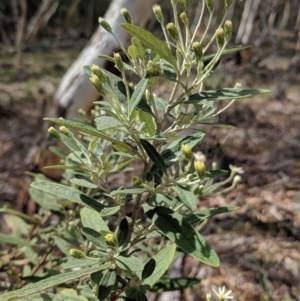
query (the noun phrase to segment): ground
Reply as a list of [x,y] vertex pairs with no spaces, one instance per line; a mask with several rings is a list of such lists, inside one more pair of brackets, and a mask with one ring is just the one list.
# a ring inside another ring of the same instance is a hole
[[[245,172],[242,176],[242,182],[229,194],[206,199],[199,202],[199,208],[216,207],[230,205],[240,206],[240,210],[213,218],[203,228],[203,234],[217,252],[221,261],[220,268],[211,268],[201,265],[187,255],[184,260],[183,274],[193,277],[197,276],[203,279],[200,285],[183,293],[183,301],[203,300],[206,293],[224,285],[233,291],[234,300],[299,300],[300,292],[300,170],[300,96],[299,86],[300,74],[296,63],[291,60],[292,55],[276,53],[276,57],[261,55],[254,65],[247,63],[239,67],[231,62],[224,62],[216,75],[210,80],[209,85],[216,88],[218,84],[233,86],[238,81],[245,87],[259,87],[271,89],[271,94],[237,102],[222,116],[220,121],[235,125],[237,130],[208,128],[210,139],[205,140],[201,149],[208,157],[216,159],[222,168],[228,168],[230,164],[242,167]],[[24,175],[24,171],[30,167],[26,161],[26,155],[41,130],[41,117],[45,114],[44,109],[49,104],[61,77],[77,54],[73,49],[44,53],[25,53],[23,59],[24,65],[18,69],[14,68],[12,56],[0,62],[1,77],[0,82],[0,181],[1,205],[11,204],[15,208],[29,212],[35,209],[28,205],[26,190],[29,180]]]

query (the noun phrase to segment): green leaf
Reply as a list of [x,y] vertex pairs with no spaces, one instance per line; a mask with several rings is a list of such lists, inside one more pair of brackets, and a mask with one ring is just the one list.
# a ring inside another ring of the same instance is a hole
[[102,209],[100,213],[101,217],[106,217],[114,215],[118,212],[120,211],[120,206],[114,206],[110,207],[107,207]]
[[214,208],[210,208],[198,211],[195,212],[189,215],[187,215],[186,220],[191,224],[201,221],[205,220],[213,216],[220,214],[234,211],[239,209],[239,207],[233,206],[225,206],[227,207]]
[[35,244],[19,237],[14,236],[10,235],[8,235],[0,233],[0,241],[1,243],[5,243],[14,245],[23,246],[36,246]]
[[34,284],[30,284],[18,290],[12,291],[7,293],[0,296],[0,301],[4,301],[15,300],[13,299],[24,297],[32,294],[37,293],[58,285],[63,284],[69,281],[72,281],[80,277],[89,275],[100,270],[107,269],[109,265],[101,266],[98,264],[93,266],[80,269],[82,270],[68,272],[53,276]]
[[172,279],[167,276],[165,276],[160,279],[160,281],[155,284],[151,290],[157,293],[161,293],[169,291],[174,291],[179,290],[181,291],[186,288],[195,286],[196,285],[200,283],[200,279],[196,278],[181,277],[179,278],[172,278]]
[[115,235],[119,246],[121,246],[125,243],[129,230],[129,224],[126,218],[123,218],[120,223],[116,231],[116,233]]
[[85,171],[90,172],[90,170],[86,168],[84,168],[74,165],[66,166],[68,165],[55,165],[51,166],[46,166],[45,169],[55,169],[70,170],[81,171]]
[[122,152],[132,154],[134,155],[137,154],[137,151],[129,144],[125,142],[120,142],[120,141],[118,142],[113,144],[113,148],[119,152]]
[[140,27],[130,24],[120,24],[121,27],[129,33],[136,38],[146,46],[158,54],[164,59],[176,68],[177,64],[176,60],[171,51],[168,47],[166,43],[160,40],[153,35],[153,34],[146,30]]
[[236,128],[235,126],[227,124],[213,123],[211,123],[199,122],[203,125],[208,125],[222,128],[235,130]]
[[43,191],[33,188],[29,188],[29,193],[33,200],[42,208],[46,210],[60,212],[63,208],[62,204],[59,203],[56,197]]
[[67,120],[59,118],[44,118],[44,120],[52,122],[56,124],[62,125],[67,127],[68,128],[74,129],[79,131],[85,133],[89,134],[93,136],[99,137],[105,140],[109,141],[113,143],[117,143],[118,141],[102,133],[93,127],[77,122]]
[[80,210],[81,221],[84,227],[90,228],[98,232],[101,230],[104,230],[109,231],[109,229],[107,225],[98,212],[94,210],[88,208],[84,208]]
[[137,195],[142,193],[146,191],[148,191],[144,188],[135,188],[131,189],[120,189],[112,191],[110,194],[112,196],[123,194],[130,194]]
[[244,89],[228,88],[225,88],[221,89],[201,92],[187,96],[182,102],[184,104],[198,103],[204,100],[226,100],[239,99],[248,98],[257,95],[267,93],[269,93],[269,90],[265,89]]
[[162,194],[154,194],[150,197],[149,202],[149,204],[154,207],[159,206],[166,205],[170,205],[170,204],[172,200],[170,197]]
[[59,184],[43,181],[36,181],[31,184],[31,187],[38,189],[59,197],[68,200],[86,207],[97,211],[101,211],[104,207],[105,206],[101,204],[92,198],[87,195],[86,195],[79,190],[72,187],[64,186],[66,185]]
[[[125,86],[121,78],[113,74],[106,70],[102,70],[109,78],[111,84],[112,90],[113,88],[114,93],[120,102],[127,104],[127,94]],[[143,97],[137,106],[137,109],[147,112],[153,115],[153,114],[150,107],[144,98]],[[129,88],[130,95],[132,95],[134,90],[130,87]]]
[[211,171],[206,171],[205,174],[205,178],[212,179],[228,174],[228,171],[226,170],[209,170]]
[[143,291],[138,289],[136,292],[136,301],[148,301],[148,300],[144,292]]
[[128,271],[133,271],[135,272],[144,270],[143,269],[143,265],[139,260],[138,258],[133,255],[131,256],[120,256],[116,257],[116,265],[123,270]]
[[149,142],[143,139],[140,139],[140,141],[147,154],[149,157],[153,162],[157,168],[165,173],[167,173],[167,169],[164,161],[160,154],[157,151]]
[[62,268],[65,270],[67,270],[82,267],[93,266],[99,262],[99,260],[98,258],[92,259],[89,258],[77,259],[69,256],[68,260],[66,262],[62,263]]
[[[236,45],[231,47],[230,47],[226,49],[222,52],[222,56],[227,54],[239,51],[245,49],[252,47],[248,45]],[[216,56],[216,53],[212,53],[214,54],[210,54],[203,57],[203,62],[205,62],[212,59]]]
[[115,270],[108,270],[103,276],[100,282],[98,290],[98,299],[101,301],[105,300],[109,295],[116,281],[116,274]]
[[131,116],[132,111],[137,107],[143,97],[145,91],[147,87],[149,80],[148,78],[142,78],[138,84],[136,86],[130,100],[130,105],[129,112]]
[[189,222],[178,213],[170,209],[165,207],[159,206],[154,209],[150,210],[146,213],[147,215],[161,231],[164,235],[177,244],[183,251],[192,256],[201,262],[211,266],[215,267],[219,265],[219,260],[217,255],[213,249],[209,245],[205,240],[192,226]]
[[188,186],[176,185],[178,186],[174,186],[173,189],[176,193],[180,200],[185,206],[191,210],[195,210],[196,208],[196,197],[192,191],[191,191],[189,186]]
[[186,137],[173,142],[161,153],[161,155],[165,161],[175,160],[180,157],[181,157],[183,153],[181,149],[181,145],[185,144],[189,146],[192,148],[196,145],[205,137],[205,133],[199,131],[195,133]]
[[156,265],[156,261],[152,258],[145,264],[143,271],[142,272],[142,278],[143,280],[151,276],[153,273],[155,269]]
[[95,119],[94,119],[97,129],[98,130],[100,131],[108,129],[122,127],[123,125],[120,121],[115,118],[108,116],[102,116]]
[[173,260],[175,253],[176,249],[176,245],[175,244],[171,244],[160,251],[155,255],[154,255],[153,259],[154,259],[156,264],[153,273],[147,278],[142,283],[150,286],[153,286],[165,273],[169,267]]
[[137,50],[135,46],[134,45],[130,45],[128,48],[128,53],[133,60],[136,60],[137,56]]
[[35,294],[25,298],[22,298],[22,300],[18,299],[18,300],[23,301],[88,301],[88,299],[83,296],[73,295],[71,296],[61,292],[57,295],[49,293],[47,294],[43,293],[39,294]]
[[94,189],[99,187],[95,184],[87,180],[86,177],[77,174],[74,178],[70,179],[69,181],[74,184],[82,187]]
[[105,238],[98,232],[90,228],[84,227],[81,230],[82,234],[90,241],[96,246],[101,248],[102,249],[106,250],[107,248],[107,244]]
[[139,39],[138,39],[134,37],[132,39],[132,46],[133,44],[136,48],[138,55],[142,58],[146,57],[145,56],[145,49],[144,49],[142,44]]
[[53,238],[57,247],[66,255],[69,256],[69,250],[74,247],[68,242],[64,239],[60,237],[54,235]]
[[149,136],[153,136],[155,134],[155,130],[156,130],[154,121],[152,116],[149,114],[143,111],[139,111],[138,114],[139,118],[141,122],[141,123],[145,123],[145,127],[146,131]]

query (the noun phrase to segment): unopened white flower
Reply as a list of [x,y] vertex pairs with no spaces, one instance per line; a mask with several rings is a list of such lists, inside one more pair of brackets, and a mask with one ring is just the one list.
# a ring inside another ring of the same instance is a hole
[[197,151],[199,152],[193,153],[193,155],[195,159],[195,160],[200,161],[206,162],[204,161],[206,161],[206,157],[201,151]]
[[231,171],[235,174],[243,174],[244,172],[244,171],[242,167],[238,167],[230,164],[229,167]]
[[225,286],[224,285],[221,289],[219,286],[218,291],[218,292],[213,289],[214,293],[216,294],[220,301],[225,301],[227,299],[233,299],[233,296],[230,296],[230,295],[232,291],[230,289],[227,293],[226,290]]

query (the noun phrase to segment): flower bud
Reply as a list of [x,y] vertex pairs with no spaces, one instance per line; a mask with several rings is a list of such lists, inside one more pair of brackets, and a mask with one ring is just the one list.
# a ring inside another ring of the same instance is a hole
[[226,21],[224,25],[224,30],[225,40],[228,41],[231,39],[232,31],[232,22],[230,21]]
[[161,7],[158,5],[154,5],[153,7],[153,11],[156,17],[157,21],[161,24],[165,23],[164,22],[164,17],[162,13]]
[[216,40],[219,48],[222,48],[223,47],[225,43],[224,32],[223,28],[218,28],[216,31]]
[[241,176],[239,175],[235,175],[233,179],[233,186],[236,186],[241,180]]
[[124,72],[124,64],[122,60],[121,55],[118,53],[114,53],[115,65],[116,63],[117,68],[121,73]]
[[190,146],[186,144],[182,144],[181,147],[181,149],[186,159],[186,160],[191,161],[193,159],[193,155],[192,150]]
[[234,0],[225,0],[225,8],[227,9],[232,5],[233,1]]
[[61,132],[65,135],[69,137],[72,137],[72,133],[64,126],[62,126],[59,128]]
[[198,42],[194,42],[192,45],[192,48],[194,52],[197,62],[200,62],[202,60],[203,54],[203,49],[202,45]]
[[205,0],[207,8],[211,14],[214,10],[214,0]]
[[82,259],[86,258],[85,254],[81,251],[77,249],[70,249],[69,252],[69,254],[73,257],[77,259]]
[[194,167],[198,176],[200,180],[203,180],[205,177],[206,168],[205,167],[205,163],[202,161],[195,161],[194,163]]
[[185,11],[186,9],[186,0],[178,0],[178,2],[182,11]]
[[108,245],[116,247],[118,244],[116,239],[113,233],[107,233],[104,237]]
[[132,179],[133,186],[139,188],[143,187],[143,183],[142,179],[137,176],[134,176]]
[[176,27],[174,23],[168,23],[166,27],[167,30],[170,36],[171,36],[174,41],[178,41],[179,37],[179,35]]
[[212,301],[212,298],[211,293],[207,293],[206,296],[206,301]]
[[164,73],[163,72],[162,68],[158,65],[157,65],[151,61],[149,61],[147,65],[146,76],[151,77],[160,76]]
[[125,20],[128,24],[132,24],[132,20],[130,15],[127,9],[126,8],[122,8],[121,11],[121,13]]
[[59,132],[53,127],[49,127],[48,132],[50,135],[59,141],[61,141],[61,137]]
[[106,74],[102,71],[100,67],[94,64],[90,66],[91,71],[99,78],[101,82],[105,83],[109,83],[109,79]]
[[106,92],[104,88],[104,86],[98,77],[94,73],[90,78],[90,80],[93,84],[97,90],[101,95],[104,95]]
[[99,23],[107,32],[112,33],[112,29],[109,23],[105,21],[102,17],[99,17],[98,20]]
[[188,21],[186,13],[185,14],[184,12],[180,14],[180,18],[183,23],[183,24],[187,25],[188,23]]

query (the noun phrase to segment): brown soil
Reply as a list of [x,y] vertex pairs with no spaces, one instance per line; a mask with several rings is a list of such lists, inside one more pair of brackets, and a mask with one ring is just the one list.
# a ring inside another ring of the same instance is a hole
[[[282,64],[273,64],[274,59],[262,60],[255,66],[246,65],[242,67],[226,62],[209,84],[214,87],[215,82],[227,83],[230,87],[240,81],[243,87],[263,87],[272,90],[269,95],[235,103],[221,118],[221,122],[236,125],[238,130],[229,130],[214,128],[208,129],[211,138],[204,141],[202,150],[209,157],[215,157],[222,168],[228,168],[230,163],[243,168],[245,172],[242,176],[242,181],[235,190],[224,196],[219,196],[201,201],[200,208],[234,205],[242,209],[230,214],[224,214],[211,219],[203,229],[203,234],[220,256],[221,264],[219,268],[210,268],[199,264],[192,258],[186,256],[183,273],[192,277],[197,276],[203,279],[195,288],[186,290],[183,295],[185,301],[204,300],[205,293],[224,285],[231,289],[235,300],[298,300],[300,293],[300,188],[300,95],[299,86],[300,74],[296,63],[291,64],[291,56],[284,53],[276,56],[276,62],[281,60]],[[28,168],[25,158],[37,135],[40,130],[44,104],[50,102],[61,75],[71,62],[64,59],[70,57],[68,53],[52,54],[52,62],[46,54],[38,59],[25,53],[26,65],[17,71],[10,62],[0,62],[2,70],[0,88],[0,181],[1,205],[10,205],[20,210],[31,212],[35,208],[29,208],[27,203],[28,199],[25,188],[28,184],[23,172]]]

